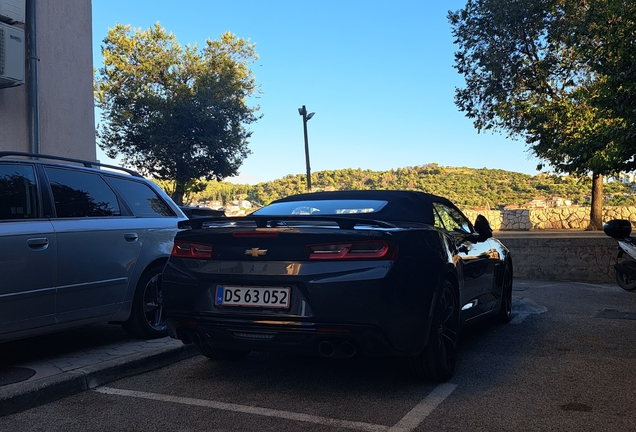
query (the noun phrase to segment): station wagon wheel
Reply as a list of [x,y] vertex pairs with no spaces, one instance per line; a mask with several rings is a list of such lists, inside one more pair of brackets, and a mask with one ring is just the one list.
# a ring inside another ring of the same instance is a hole
[[167,336],[167,325],[163,308],[163,294],[161,277],[164,265],[156,264],[147,269],[142,276],[139,281],[134,295],[130,318],[121,325],[132,336],[144,339],[153,339]]
[[437,300],[435,307],[427,346],[421,354],[411,359],[412,371],[417,378],[425,378],[437,381],[445,381],[452,377],[456,365],[457,347],[459,336],[459,312],[458,301],[455,289],[449,281],[445,281],[442,293]]
[[509,264],[506,264],[505,266],[503,278],[502,283],[502,292],[501,303],[497,318],[499,322],[504,324],[510,322],[512,315],[512,291],[513,279],[512,270]]

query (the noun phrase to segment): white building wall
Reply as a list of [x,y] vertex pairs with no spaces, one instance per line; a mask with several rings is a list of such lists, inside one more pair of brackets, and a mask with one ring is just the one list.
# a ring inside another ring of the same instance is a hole
[[[92,84],[92,11],[91,0],[38,0],[36,4],[38,65],[38,84],[40,153],[92,160],[96,159],[94,110]],[[29,117],[27,109],[27,84],[15,88],[0,89],[0,150],[29,152]]]
[[28,151],[29,147],[28,136],[28,124],[26,86],[22,85],[23,86],[0,89],[0,150]]

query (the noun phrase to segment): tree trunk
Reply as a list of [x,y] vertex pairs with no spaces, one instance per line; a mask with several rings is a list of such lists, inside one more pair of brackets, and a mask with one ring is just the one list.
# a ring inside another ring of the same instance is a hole
[[175,183],[175,188],[173,193],[171,197],[176,204],[179,205],[183,205],[183,200],[185,193],[185,185],[178,180],[176,180]]
[[603,174],[593,173],[592,194],[590,217],[590,223],[587,230],[603,230],[603,225],[602,211],[603,203]]

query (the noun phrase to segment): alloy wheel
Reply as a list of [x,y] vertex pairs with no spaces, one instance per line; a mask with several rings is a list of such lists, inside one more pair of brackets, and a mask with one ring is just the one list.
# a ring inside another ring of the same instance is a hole
[[152,329],[159,331],[164,330],[167,326],[163,311],[163,294],[161,280],[161,274],[157,274],[152,277],[145,286],[144,293],[144,301],[143,308],[145,317],[148,324]]

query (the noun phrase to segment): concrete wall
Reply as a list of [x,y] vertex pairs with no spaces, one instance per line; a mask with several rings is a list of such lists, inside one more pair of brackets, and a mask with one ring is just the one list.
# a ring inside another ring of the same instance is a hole
[[519,233],[506,236],[503,232],[499,233],[493,233],[511,252],[513,261],[515,277],[548,280],[575,281],[593,283],[608,283],[615,284],[615,276],[613,266],[617,261],[617,242],[606,236],[581,234],[563,235],[556,233],[547,234],[541,236]]
[[[36,2],[38,66],[38,90],[40,125],[40,153],[57,155],[90,160],[96,160],[94,108],[92,86],[92,11],[91,0],[40,0]],[[0,89],[0,150],[29,151],[29,128],[27,106],[27,84],[17,87]]]

